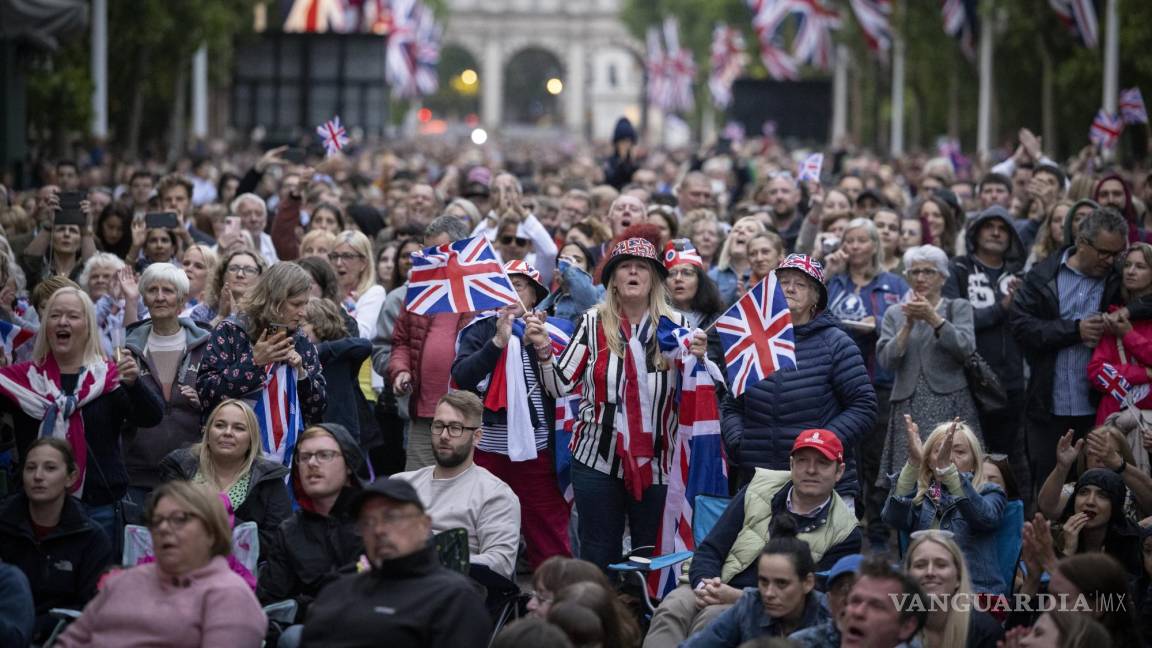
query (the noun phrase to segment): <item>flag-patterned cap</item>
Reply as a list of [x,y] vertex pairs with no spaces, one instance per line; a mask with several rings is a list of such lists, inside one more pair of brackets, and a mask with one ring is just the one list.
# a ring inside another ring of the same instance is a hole
[[826,307],[828,298],[823,265],[818,261],[807,255],[801,254],[789,254],[775,270],[796,270],[802,272],[816,282],[821,295],[817,306],[818,310],[822,310]]
[[601,276],[601,283],[607,285],[615,269],[620,263],[629,258],[641,259],[650,262],[661,279],[667,278],[668,270],[658,257],[655,245],[647,239],[637,237],[624,240],[616,244],[610,257],[604,265]]
[[520,274],[531,280],[535,285],[537,296],[537,305],[548,296],[549,292],[543,283],[541,274],[535,267],[522,260],[513,260],[505,263],[504,268],[508,275]]
[[[677,265],[686,264],[693,265],[703,270],[705,267],[702,258],[688,239],[678,239],[680,240],[669,241],[665,246],[663,263],[666,269],[670,270]],[[677,243],[682,248],[677,250]]]
[[844,462],[843,444],[834,433],[825,429],[810,429],[801,432],[794,442],[791,452],[792,455],[799,450],[805,448],[816,449],[828,459],[839,462]]

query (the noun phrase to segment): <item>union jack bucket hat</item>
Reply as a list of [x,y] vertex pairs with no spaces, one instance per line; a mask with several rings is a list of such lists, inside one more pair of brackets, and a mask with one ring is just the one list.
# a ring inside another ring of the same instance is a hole
[[776,269],[777,272],[781,270],[793,270],[801,272],[814,281],[819,291],[820,295],[817,305],[817,310],[821,311],[826,308],[828,299],[827,289],[825,283],[824,269],[821,263],[807,255],[801,254],[789,254]]
[[541,275],[537,269],[523,260],[515,260],[504,263],[504,269],[509,276],[516,274],[522,275],[533,281],[537,297],[537,304],[543,301],[549,294],[549,290],[544,286]]
[[604,265],[601,276],[601,283],[607,285],[617,266],[622,262],[628,259],[640,259],[649,262],[661,280],[667,278],[668,272],[657,253],[656,247],[648,240],[643,238],[630,238],[616,244],[610,257]]

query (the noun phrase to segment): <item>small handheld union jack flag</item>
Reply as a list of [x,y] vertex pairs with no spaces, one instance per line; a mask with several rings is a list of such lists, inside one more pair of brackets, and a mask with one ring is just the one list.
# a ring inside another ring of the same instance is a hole
[[341,123],[339,116],[334,116],[332,119],[317,127],[316,132],[321,138],[326,151],[326,156],[331,157],[344,148],[349,142],[345,129]]
[[409,274],[409,282],[406,294],[406,307],[409,312],[424,315],[449,312],[462,313],[490,310],[521,303],[504,269],[487,239],[481,236],[411,253],[413,264]]
[[1104,392],[1111,395],[1123,406],[1128,406],[1143,400],[1149,393],[1150,387],[1146,384],[1133,386],[1119,371],[1115,366],[1109,363],[1104,363],[1099,374],[1095,377]]
[[725,350],[725,365],[733,396],[739,397],[750,387],[781,368],[796,368],[794,331],[786,299],[777,283],[775,272],[766,277],[741,298],[716,322],[715,326]]
[[1128,124],[1143,123],[1147,124],[1149,120],[1145,104],[1139,87],[1133,87],[1121,91],[1119,98],[1119,108],[1124,122]]
[[1089,138],[1092,143],[1106,149],[1114,148],[1124,128],[1124,122],[1119,115],[1107,113],[1104,109],[1100,109],[1091,124]]
[[802,182],[805,181],[812,181],[819,182],[821,174],[822,166],[824,157],[823,153],[815,153],[808,156],[801,165],[798,171],[798,180]]

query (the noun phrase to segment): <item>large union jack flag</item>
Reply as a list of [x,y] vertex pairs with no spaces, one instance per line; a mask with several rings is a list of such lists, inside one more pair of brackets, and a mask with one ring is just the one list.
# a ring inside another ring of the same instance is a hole
[[464,313],[495,309],[519,303],[519,298],[504,269],[487,239],[481,236],[411,253],[413,264],[409,274],[409,281],[406,296],[406,310],[421,315],[441,313]]
[[734,396],[740,396],[752,385],[783,368],[796,368],[794,331],[786,300],[777,283],[776,274],[772,273],[736,302],[715,324],[725,351],[725,364],[730,387]]
[[411,98],[430,95],[438,90],[437,68],[440,58],[440,46],[442,38],[442,28],[436,22],[432,11],[419,0],[392,0],[390,31],[387,43],[385,75],[394,95],[403,98]]

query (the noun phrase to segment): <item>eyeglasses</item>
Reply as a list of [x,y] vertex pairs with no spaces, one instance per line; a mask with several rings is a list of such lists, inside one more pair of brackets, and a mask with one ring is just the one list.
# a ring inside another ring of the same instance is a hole
[[1127,249],[1127,247],[1114,251],[1102,249],[1098,247],[1086,238],[1081,237],[1081,241],[1089,247],[1093,249],[1102,260],[1115,260],[1115,258],[1123,254]]
[[450,423],[446,424],[439,421],[433,421],[431,424],[431,431],[433,435],[439,435],[447,430],[450,438],[458,438],[462,436],[465,430],[474,431],[480,428],[480,426],[465,426],[459,423]]
[[178,511],[166,516],[152,516],[148,522],[148,528],[153,531],[158,530],[166,521],[169,525],[169,528],[173,531],[180,531],[192,519],[197,516],[191,513],[184,511]]
[[338,261],[350,262],[354,260],[364,258],[364,255],[357,253],[329,253],[328,256],[329,261],[333,263],[340,262]]
[[380,526],[394,526],[408,520],[425,515],[421,512],[410,512],[408,513],[396,513],[377,516],[372,516],[363,518],[357,521],[356,528],[362,534],[368,533]]
[[229,265],[226,270],[230,273],[238,275],[260,275],[260,270],[257,266],[243,265]]
[[301,464],[308,464],[314,457],[319,464],[326,464],[330,463],[336,458],[342,454],[338,451],[334,450],[322,450],[314,452],[300,452],[297,456],[297,461]]
[[931,268],[918,268],[914,269],[909,269],[905,271],[906,275],[912,278],[922,277],[920,276],[929,277],[934,276],[938,274],[938,270]]
[[504,245],[511,245],[514,241],[517,246],[521,247],[525,247],[529,243],[529,239],[513,236],[504,236],[500,238],[500,242]]
[[695,271],[690,268],[681,268],[670,270],[668,274],[669,279],[686,278],[690,278],[695,276]]

